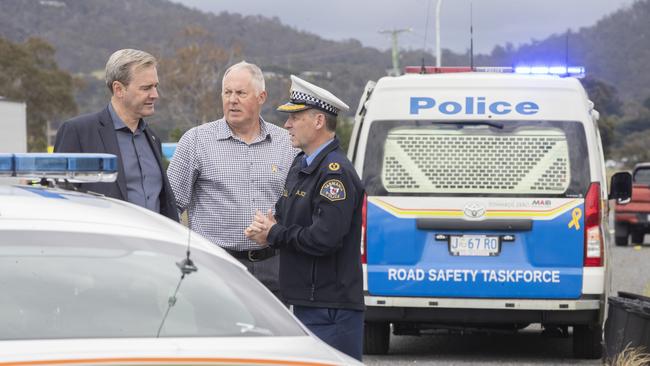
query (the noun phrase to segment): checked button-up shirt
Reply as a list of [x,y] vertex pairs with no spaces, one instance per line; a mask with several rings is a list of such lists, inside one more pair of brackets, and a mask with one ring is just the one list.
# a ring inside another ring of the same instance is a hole
[[248,144],[234,135],[224,118],[190,129],[180,140],[168,169],[167,173],[180,211],[188,210],[190,228],[223,248],[238,251],[259,249],[258,245],[244,236],[244,230],[252,221],[256,210],[266,213],[267,209],[272,209],[282,193],[287,175],[292,162],[299,150],[292,147],[287,131],[261,119],[261,133],[252,143]]

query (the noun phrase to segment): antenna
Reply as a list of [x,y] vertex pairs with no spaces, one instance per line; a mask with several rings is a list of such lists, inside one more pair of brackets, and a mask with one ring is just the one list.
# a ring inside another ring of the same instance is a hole
[[436,10],[436,66],[439,67],[441,66],[441,57],[440,36],[440,15],[442,0],[438,0]]
[[567,29],[565,40],[565,65],[563,65],[567,68],[567,72],[568,74],[569,60],[569,41],[570,29],[571,28]]
[[[186,258],[176,263],[179,268],[184,276],[189,273],[196,272],[198,269],[193,262],[190,257],[190,252],[191,232],[190,221],[189,210],[186,210],[188,221],[187,232],[188,232],[186,252]],[[197,129],[194,135],[194,149],[196,149],[197,144],[198,128],[201,123],[197,119],[195,128]]]
[[[190,256],[191,231],[189,219],[189,211],[186,211],[188,216],[188,224],[187,228],[188,234],[187,240],[186,257],[178,262],[176,262],[176,266],[180,269],[181,275],[174,292],[168,299],[167,307],[156,334],[156,338],[159,338],[164,325],[172,307],[177,303],[177,295],[183,280],[188,275],[199,270],[198,268],[191,259]],[[197,130],[194,136],[194,149],[196,149],[196,145],[198,130]],[[200,125],[197,119],[196,128]]]
[[473,4],[474,3],[470,2],[470,67],[472,71],[474,70],[473,49]]
[[398,34],[406,32],[410,32],[413,30],[410,28],[406,29],[381,30],[380,29],[379,33],[384,34],[390,34],[392,39],[392,62],[393,68],[391,72],[391,76],[396,76],[400,75],[399,62]]
[[426,74],[425,61],[426,47],[428,31],[429,20],[431,0],[427,2],[427,6],[425,22],[425,30],[423,47],[422,62],[420,72],[420,74]]

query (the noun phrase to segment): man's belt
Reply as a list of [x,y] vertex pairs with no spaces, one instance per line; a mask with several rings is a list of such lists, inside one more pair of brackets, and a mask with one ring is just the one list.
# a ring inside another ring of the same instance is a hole
[[234,257],[240,259],[246,259],[252,262],[256,262],[261,261],[267,259],[276,255],[277,253],[276,249],[269,247],[267,247],[262,249],[256,250],[241,251],[237,251],[226,249],[227,252]]

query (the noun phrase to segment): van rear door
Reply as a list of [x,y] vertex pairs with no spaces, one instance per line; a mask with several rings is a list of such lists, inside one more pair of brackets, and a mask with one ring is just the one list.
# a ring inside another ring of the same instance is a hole
[[369,294],[379,296],[572,299],[581,296],[584,253],[584,198],[589,187],[590,178],[585,132],[581,124],[573,121],[440,121],[371,121],[362,173],[368,196],[367,211],[367,278]]

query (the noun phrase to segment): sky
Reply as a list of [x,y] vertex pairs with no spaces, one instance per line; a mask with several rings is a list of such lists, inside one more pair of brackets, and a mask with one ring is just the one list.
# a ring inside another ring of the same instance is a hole
[[[283,24],[333,40],[357,39],[364,45],[384,50],[391,47],[390,35],[378,32],[407,29],[411,31],[399,33],[399,47],[403,49],[425,49],[435,51],[436,42],[435,29],[437,0],[258,0],[171,0],[202,11],[218,13],[224,11],[246,15],[262,15],[268,17],[278,17]],[[535,40],[541,40],[551,35],[593,25],[603,17],[621,8],[630,6],[635,0],[441,0],[440,23],[440,46],[455,52],[466,52],[470,43],[470,18],[473,18],[474,44],[475,53],[490,53],[494,47],[509,42],[516,46]]]

